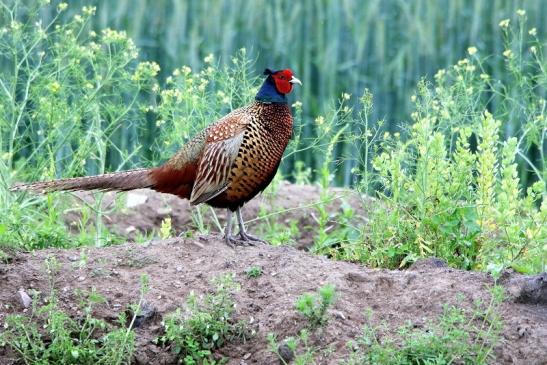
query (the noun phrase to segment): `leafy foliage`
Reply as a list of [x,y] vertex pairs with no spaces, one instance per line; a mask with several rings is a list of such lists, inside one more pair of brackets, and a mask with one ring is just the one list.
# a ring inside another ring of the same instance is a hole
[[[433,83],[421,81],[413,98],[417,110],[412,114],[413,122],[406,134],[386,133],[378,139],[378,129],[370,129],[365,123],[362,137],[353,137],[366,151],[373,150],[372,171],[362,168],[355,171],[362,181],[357,185],[363,192],[378,191],[379,201],[368,218],[370,223],[362,232],[359,239],[351,239],[351,235],[326,244],[320,238],[314,250],[339,258],[363,262],[378,267],[403,267],[420,257],[435,256],[445,259],[452,266],[467,269],[480,269],[498,273],[507,266],[529,273],[545,270],[547,259],[547,212],[544,153],[547,130],[544,93],[547,88],[542,47],[531,30],[528,39],[524,35],[525,19],[521,11],[517,18],[518,29],[514,30],[508,21],[500,22],[506,50],[502,54],[509,80],[495,80],[485,72],[483,61],[473,46],[469,50],[470,58],[465,58],[452,67],[438,72]],[[520,158],[534,173],[534,180],[524,193],[517,167]],[[525,122],[513,136],[505,140],[499,138],[508,127],[516,112]],[[525,157],[530,150],[536,150],[542,157],[535,163]],[[494,97],[498,105],[492,113],[488,111]],[[352,120],[362,126],[366,118]],[[336,237],[336,233],[330,232],[329,237]]]
[[238,286],[233,280],[233,276],[228,274],[212,281],[217,285],[215,291],[201,299],[192,293],[187,300],[187,306],[182,309],[177,309],[175,313],[168,315],[164,321],[165,334],[160,339],[161,343],[171,343],[175,352],[185,364],[215,364],[211,351],[222,346],[228,341],[238,337],[245,337],[246,331],[244,322],[233,323],[232,317],[235,311],[235,305],[231,291],[238,290]]

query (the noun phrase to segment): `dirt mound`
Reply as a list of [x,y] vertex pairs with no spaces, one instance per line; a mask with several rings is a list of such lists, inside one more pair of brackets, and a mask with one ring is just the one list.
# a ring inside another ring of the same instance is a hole
[[[162,333],[160,322],[163,316],[184,305],[185,299],[190,292],[207,293],[211,288],[210,278],[225,273],[235,273],[241,289],[236,295],[238,318],[250,320],[257,332],[247,343],[231,343],[219,350],[219,354],[228,358],[230,364],[274,364],[279,362],[268,350],[266,335],[272,331],[283,337],[297,334],[306,322],[294,309],[295,299],[305,292],[315,291],[321,285],[332,282],[336,287],[338,299],[330,312],[331,318],[321,338],[321,347],[331,346],[333,351],[319,363],[336,364],[347,354],[346,342],[359,336],[366,321],[364,309],[372,309],[375,321],[389,323],[388,333],[409,321],[418,326],[441,315],[445,304],[456,304],[470,309],[477,300],[488,301],[492,280],[487,274],[461,271],[445,267],[434,260],[417,265],[407,271],[371,270],[356,264],[332,261],[289,247],[263,246],[228,248],[218,236],[202,236],[195,239],[176,239],[152,242],[147,245],[128,244],[104,248],[87,248],[83,250],[49,250],[18,254],[11,263],[0,265],[0,326],[7,314],[22,311],[22,305],[18,290],[48,292],[50,286],[44,267],[45,258],[53,254],[61,265],[55,281],[62,308],[73,315],[77,315],[75,288],[90,290],[94,287],[108,299],[108,303],[96,308],[96,316],[112,321],[130,304],[138,301],[140,274],[148,274],[151,288],[144,300],[157,311],[154,319],[144,323],[137,330],[138,341],[136,358],[137,363],[159,364],[174,361],[174,357],[151,341]],[[512,285],[509,298],[499,307],[504,323],[502,344],[495,350],[496,364],[544,364],[547,357],[547,306],[519,303],[516,283],[525,277],[508,273],[504,281]],[[261,266],[263,273],[259,278],[249,278],[245,273],[250,266]],[[0,352],[0,364],[12,364],[8,354]]]
[[[293,184],[282,181],[273,190],[261,194],[245,205],[242,211],[244,219],[250,222],[251,230],[257,217],[261,215],[274,220],[278,224],[289,226],[291,222],[299,227],[299,234],[295,239],[295,247],[302,249],[310,247],[317,232],[317,205],[323,199],[325,208],[330,212],[339,212],[343,206],[351,207],[357,216],[364,218],[367,214],[366,209],[374,203],[375,199],[362,196],[351,190],[339,188],[330,188],[326,194],[322,194],[318,186]],[[188,200],[183,200],[169,194],[161,194],[145,188],[125,193],[107,192],[101,199],[101,209],[107,213],[104,217],[104,223],[113,232],[126,238],[130,241],[134,241],[138,234],[148,234],[158,229],[165,218],[170,217],[176,234],[197,230],[196,217],[196,208],[190,206]],[[71,197],[67,194],[57,195],[61,199],[68,199],[68,209],[64,219],[68,225],[78,227],[82,219],[80,207],[86,205],[95,206],[98,194],[90,192],[77,192]],[[225,210],[215,209],[216,218],[208,207],[202,207],[203,223],[213,232],[219,232],[216,221],[224,228]],[[87,221],[90,226],[95,222],[92,214]],[[335,219],[328,226],[336,225]]]

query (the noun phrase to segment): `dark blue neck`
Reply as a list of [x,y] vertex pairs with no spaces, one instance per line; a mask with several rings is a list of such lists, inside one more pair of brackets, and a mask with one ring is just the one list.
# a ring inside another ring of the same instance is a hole
[[255,100],[262,102],[269,103],[287,103],[285,95],[277,91],[272,77],[268,76],[262,85],[255,98]]

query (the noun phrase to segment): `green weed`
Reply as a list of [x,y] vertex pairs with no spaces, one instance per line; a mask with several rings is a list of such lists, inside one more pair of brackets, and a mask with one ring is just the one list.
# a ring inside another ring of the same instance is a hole
[[[457,268],[487,270],[495,274],[509,266],[526,273],[544,271],[547,263],[547,213],[544,152],[547,130],[544,93],[547,88],[542,45],[532,31],[525,32],[526,20],[519,11],[515,27],[509,22],[500,23],[505,52],[499,55],[508,75],[497,80],[487,73],[484,57],[473,46],[468,50],[469,56],[449,68],[438,71],[432,83],[422,79],[411,99],[415,106],[410,127],[402,132],[386,133],[380,138],[377,130],[369,127],[366,115],[372,108],[372,98],[364,96],[361,108],[365,116],[348,120],[361,126],[361,135],[351,137],[354,143],[363,148],[363,167],[371,159],[371,169],[356,169],[357,187],[364,193],[376,190],[379,198],[368,217],[368,225],[348,236],[343,235],[351,223],[325,233],[326,213],[320,211],[320,231],[314,247],[315,252],[341,259],[359,261],[372,266],[394,268],[405,267],[420,257],[438,256]],[[530,175],[519,173],[518,165],[523,163],[530,169],[533,182],[528,180],[529,187],[524,191],[521,178]],[[524,121],[506,140],[502,138],[515,120]],[[543,157],[532,161],[526,157],[531,150],[536,150]],[[493,98],[497,107],[492,109]],[[336,219],[343,220],[338,212]]]
[[174,351],[185,364],[200,364],[205,363],[212,364],[216,363],[212,356],[213,350],[222,346],[227,342],[236,338],[241,338],[245,339],[248,333],[244,322],[234,323],[232,318],[235,312],[235,305],[232,292],[240,288],[233,280],[233,276],[229,274],[212,280],[216,285],[215,291],[199,299],[193,292],[187,299],[186,307],[182,309],[177,309],[175,313],[167,316],[164,321],[165,334],[158,339],[163,343],[170,343]]
[[261,267],[259,266],[252,266],[246,269],[246,274],[248,278],[258,278],[258,277],[262,276],[263,272]]
[[382,328],[368,325],[364,328],[362,337],[354,343],[349,343],[348,346],[354,349],[345,364],[350,365],[398,365],[427,364],[446,365],[455,363],[470,364],[490,364],[493,349],[500,340],[500,333],[502,329],[502,322],[497,309],[503,298],[503,288],[494,286],[491,300],[487,307],[477,302],[474,310],[470,312],[456,306],[445,306],[443,314],[435,321],[430,321],[422,328],[416,329],[410,324],[404,326],[399,329],[397,337],[381,336]]
[[51,257],[46,260],[46,273],[49,278],[51,289],[50,294],[47,299],[47,304],[39,305],[40,299],[37,293],[33,296],[32,309],[29,315],[19,314],[11,314],[6,317],[4,330],[0,335],[0,345],[9,347],[18,354],[22,362],[26,364],[125,364],[130,363],[135,347],[135,334],[133,330],[133,324],[140,310],[144,295],[147,291],[147,279],[144,275],[141,281],[141,295],[138,303],[132,306],[134,315],[129,324],[123,312],[118,315],[117,325],[111,325],[103,320],[94,317],[92,313],[95,306],[106,302],[105,298],[93,289],[89,292],[76,292],[79,297],[79,308],[83,313],[83,317],[77,320],[72,318],[65,312],[59,308],[58,298],[54,289],[54,280],[60,265],[55,258]]
[[290,364],[301,365],[310,365],[318,363],[315,360],[318,355],[328,356],[330,348],[322,349],[313,346],[310,342],[309,333],[307,329],[302,329],[296,337],[289,337],[284,339],[282,343],[278,342],[276,334],[270,333],[268,334],[267,339],[270,351],[276,355],[282,365]]
[[300,313],[308,320],[310,328],[314,329],[318,327],[323,326],[328,322],[328,316],[327,309],[336,301],[336,294],[334,285],[330,284],[326,284],[318,289],[316,294],[306,293],[300,296],[297,300],[295,306],[299,313]]

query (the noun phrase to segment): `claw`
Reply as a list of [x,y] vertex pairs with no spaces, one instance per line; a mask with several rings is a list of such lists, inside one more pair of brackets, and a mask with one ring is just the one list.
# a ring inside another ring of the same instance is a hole
[[245,241],[250,245],[254,246],[256,241],[256,243],[266,244],[267,242],[255,236],[249,234],[245,232],[240,231],[239,234],[241,240]]
[[239,225],[239,231],[238,238],[234,238],[231,233],[232,231],[232,211],[228,209],[227,212],[227,222],[224,239],[227,245],[232,248],[235,248],[235,246],[242,246],[246,245],[253,246],[257,243],[266,244],[267,242],[246,232],[243,220],[241,216],[240,208],[238,208],[236,212],[237,212],[237,216]]
[[227,236],[223,237],[225,238],[225,242],[229,247],[234,248],[235,248],[235,244],[232,241],[234,240],[233,237],[225,235]]
[[240,237],[236,238],[232,236],[225,236],[225,240],[226,244],[232,248],[234,248],[237,246],[244,246],[246,245],[253,246],[255,245],[254,241],[247,238],[240,234],[238,236]]

